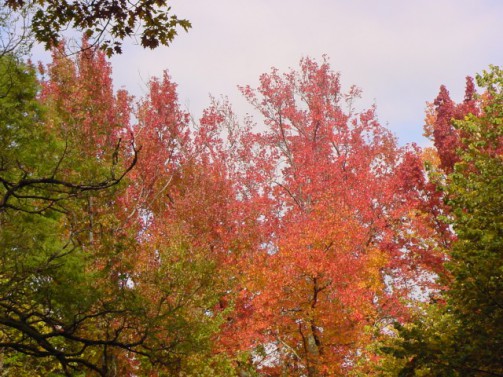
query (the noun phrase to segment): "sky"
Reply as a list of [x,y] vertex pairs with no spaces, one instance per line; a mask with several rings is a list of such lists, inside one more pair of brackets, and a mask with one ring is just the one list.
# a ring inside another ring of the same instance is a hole
[[237,89],[238,85],[257,86],[259,76],[274,67],[282,71],[297,67],[301,57],[309,56],[321,62],[323,54],[328,57],[333,70],[341,73],[341,81],[344,89],[356,84],[363,92],[360,106],[365,107],[376,104],[379,121],[392,130],[402,144],[414,142],[424,146],[428,143],[422,135],[426,101],[433,101],[441,84],[446,85],[455,101],[463,98],[465,77],[480,72],[491,64],[503,66],[503,0],[247,0],[171,0],[172,12],[179,17],[189,19],[193,26],[187,34],[182,30],[170,46],[146,51],[130,42],[125,43],[123,55],[112,57],[115,88],[123,87],[138,97],[146,93],[146,84],[151,76],[160,76],[166,69],[178,86],[180,104],[197,118],[210,102],[209,96],[227,96],[238,114],[253,113],[253,109],[247,105]]

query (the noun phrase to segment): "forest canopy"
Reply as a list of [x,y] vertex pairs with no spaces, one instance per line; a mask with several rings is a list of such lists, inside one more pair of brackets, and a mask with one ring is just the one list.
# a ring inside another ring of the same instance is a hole
[[167,72],[149,80],[147,93],[141,99],[114,88],[106,53],[88,43],[80,53],[69,58],[63,43],[52,50],[52,62],[38,68],[7,52],[0,57],[0,351],[2,373],[7,376],[89,375],[108,376],[430,376],[503,375],[502,344],[503,126],[503,71],[493,66],[475,78],[467,78],[465,100],[455,104],[444,86],[427,109],[425,130],[433,147],[399,146],[391,132],[378,121],[375,106],[357,112],[354,105],[362,93],[355,87],[343,92],[340,75],[333,70],[328,59],[302,58],[297,68],[284,72],[274,69],[260,76],[258,87],[242,86],[241,91],[258,116],[239,119],[228,100],[213,101],[197,121],[179,105],[176,84]]

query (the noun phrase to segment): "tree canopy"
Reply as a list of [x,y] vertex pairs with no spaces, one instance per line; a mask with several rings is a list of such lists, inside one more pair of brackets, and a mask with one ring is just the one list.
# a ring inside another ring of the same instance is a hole
[[344,92],[340,75],[332,70],[329,60],[302,59],[298,67],[283,73],[276,69],[262,75],[257,87],[241,86],[241,92],[257,112],[240,120],[228,100],[213,100],[197,121],[178,104],[177,86],[167,72],[149,81],[146,95],[136,99],[124,90],[114,90],[106,54],[85,39],[82,51],[70,58],[63,43],[52,49],[53,61],[38,68],[7,51],[0,58],[0,369],[5,376],[310,376],[481,376],[502,374],[502,262],[503,73],[496,66],[476,77],[481,94],[469,78],[464,101],[456,105],[444,86],[427,111],[426,130],[435,147],[399,146],[391,133],[378,121],[375,107],[356,111],[355,104],[362,92],[355,86]]

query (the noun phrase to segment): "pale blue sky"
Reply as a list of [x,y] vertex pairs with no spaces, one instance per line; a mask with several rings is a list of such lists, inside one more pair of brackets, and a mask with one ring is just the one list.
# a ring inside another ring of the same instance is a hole
[[363,91],[362,106],[376,102],[379,119],[398,136],[401,144],[414,141],[424,145],[425,141],[422,136],[425,103],[434,99],[441,84],[445,84],[457,100],[462,99],[465,76],[479,72],[490,64],[503,65],[503,1],[475,0],[287,0],[173,0],[172,11],[180,17],[188,18],[194,25],[188,33],[181,32],[171,47],[148,51],[126,42],[124,55],[112,58],[116,88],[123,86],[135,95],[145,93],[145,83],[151,75],[159,75],[166,68],[179,86],[180,102],[197,117],[209,102],[209,94],[228,96],[240,115],[252,110],[244,104],[236,85],[257,84],[259,75],[274,66],[282,70],[296,66],[303,55],[319,59],[325,54],[329,57],[333,69],[341,72],[343,87],[358,85]]

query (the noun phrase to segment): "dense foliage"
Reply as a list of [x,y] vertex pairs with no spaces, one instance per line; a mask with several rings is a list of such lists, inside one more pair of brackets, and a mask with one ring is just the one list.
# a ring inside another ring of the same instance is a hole
[[[430,125],[441,163],[436,174],[442,174],[443,178],[439,183],[439,187],[444,193],[449,215],[445,220],[451,224],[456,235],[456,239],[447,251],[450,259],[446,266],[450,274],[446,282],[447,290],[439,296],[436,303],[426,308],[426,314],[421,314],[414,323],[399,327],[399,337],[384,349],[398,360],[399,375],[406,376],[422,375],[437,376],[503,376],[503,283],[502,279],[503,263],[503,82],[503,72],[497,66],[476,77],[478,85],[485,90],[481,95],[475,95],[471,79],[468,83],[464,104],[456,105],[449,99],[447,90],[443,87],[435,103],[436,109]],[[446,143],[445,125],[452,127],[449,137],[457,142]],[[447,111],[452,116],[448,123],[443,118]],[[463,111],[455,118],[455,109]]]
[[473,80],[468,80],[465,101],[455,105],[444,87],[427,111],[427,130],[436,148],[402,147],[376,117],[375,109],[355,110],[359,89],[341,90],[340,76],[332,71],[328,60],[302,59],[299,68],[282,74],[275,69],[261,76],[258,88],[242,87],[243,96],[257,109],[257,117],[239,120],[228,101],[213,101],[198,122],[179,107],[175,85],[167,73],[149,82],[147,94],[140,100],[112,87],[111,68],[102,52],[85,43],[83,52],[69,59],[62,45],[53,50],[53,62],[36,70],[8,52],[0,57],[0,327],[1,371],[4,375],[201,376],[501,375],[501,319],[502,181],[502,72],[494,67],[476,79],[485,91],[478,96]]
[[135,132],[130,124],[131,98],[124,92],[114,94],[111,87],[110,68],[102,55],[89,50],[74,61],[55,55],[54,62],[48,67],[47,76],[39,85],[35,78],[34,69],[7,55],[2,58],[1,137],[0,199],[1,247],[0,345],[3,349],[3,370],[12,377],[23,373],[45,375],[53,371],[69,375],[84,368],[104,376],[147,371],[153,363],[171,370],[179,370],[185,361],[208,350],[209,337],[219,322],[218,314],[208,315],[218,296],[218,290],[214,285],[214,263],[186,239],[188,234],[180,233],[156,244],[146,220],[156,214],[156,209],[141,208],[142,201],[137,200],[134,207],[126,203],[134,186],[127,175],[139,165],[138,150],[131,135]]

